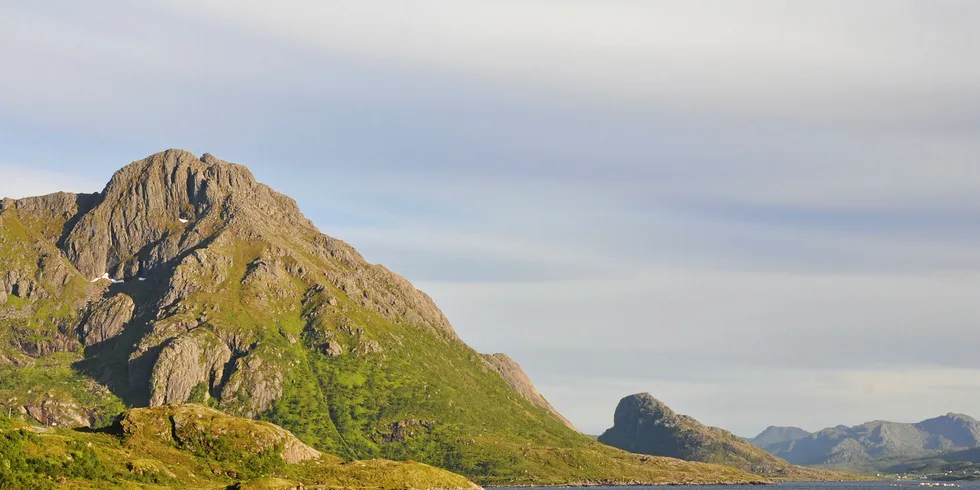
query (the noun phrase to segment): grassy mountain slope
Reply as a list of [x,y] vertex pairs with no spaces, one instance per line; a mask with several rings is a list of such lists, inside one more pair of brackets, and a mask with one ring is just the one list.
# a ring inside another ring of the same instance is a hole
[[460,340],[432,300],[401,277],[380,266],[369,264],[348,244],[320,233],[290,199],[257,182],[246,167],[173,149],[125,166],[98,195],[60,194],[16,201],[4,200],[0,210],[0,265],[16,273],[0,277],[0,395],[0,409],[57,426],[104,426],[124,408],[198,402],[234,415],[271,421],[290,430],[311,446],[350,461],[377,458],[421,461],[488,483],[662,482],[739,482],[759,479],[738,470],[630,455],[599,444],[573,430],[545,404],[514,388],[515,373],[504,373]]
[[771,478],[794,480],[836,480],[854,478],[850,475],[796,466],[765,452],[727,431],[704,425],[690,417],[678,414],[647,393],[628,396],[619,402],[615,414],[615,425],[599,437],[599,441],[634,453],[650,454],[731,466]]

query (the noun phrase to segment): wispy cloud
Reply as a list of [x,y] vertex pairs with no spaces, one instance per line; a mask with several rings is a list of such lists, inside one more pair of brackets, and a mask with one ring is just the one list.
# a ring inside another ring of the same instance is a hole
[[[817,426],[892,416],[908,420],[978,405],[967,378],[976,370],[972,298],[980,268],[980,138],[980,65],[974,62],[980,6],[970,0],[762,1],[736,5],[722,0],[628,2],[423,0],[418,2],[203,1],[62,3],[48,4],[16,0],[0,5],[0,46],[0,62],[12,76],[0,77],[0,162],[0,194],[19,196],[60,190],[97,191],[115,168],[173,145],[247,164],[259,179],[294,197],[324,232],[349,241],[368,257],[408,276],[437,299],[464,338],[480,349],[510,351],[580,428],[601,430],[619,396],[649,390],[685,412],[744,433],[775,423]],[[902,376],[914,380],[908,394],[895,391]],[[930,379],[941,379],[925,398]]]

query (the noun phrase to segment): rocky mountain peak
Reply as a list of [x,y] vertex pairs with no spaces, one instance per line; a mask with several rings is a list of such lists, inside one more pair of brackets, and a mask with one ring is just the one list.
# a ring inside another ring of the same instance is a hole
[[247,167],[223,161],[209,154],[198,158],[188,151],[171,149],[132,163],[117,171],[99,196],[99,202],[70,229],[62,246],[69,258],[82,274],[94,279],[108,272],[112,278],[129,278],[154,269],[214,238],[223,230],[234,227],[249,234],[261,234],[284,228],[291,232],[310,232],[314,226],[303,217],[294,201],[257,182]]
[[[295,345],[306,332],[279,333],[276,318],[291,317],[293,324],[309,324],[308,334],[336,353],[342,338],[350,350],[368,354],[381,352],[382,346],[359,325],[372,316],[404,326],[431,328],[443,339],[458,341],[451,325],[431,299],[403,278],[381,266],[369,264],[348,244],[323,234],[300,211],[295,201],[256,181],[249,169],[205,153],[200,158],[187,151],[170,149],[134,162],[116,171],[101,193],[82,195],[64,193],[2,202],[0,227],[10,243],[31,253],[15,264],[0,263],[9,270],[0,280],[1,306],[8,296],[27,299],[21,317],[44,309],[34,301],[44,298],[72,303],[62,310],[70,312],[52,338],[18,347],[21,353],[36,357],[52,351],[77,349],[73,336],[84,346],[109,345],[126,331],[139,331],[126,367],[115,367],[115,374],[125,370],[131,390],[146,391],[150,405],[182,403],[203,386],[243,414],[252,415],[267,409],[282,393],[286,371],[279,360],[285,349],[260,340],[272,337]],[[30,233],[14,232],[26,226]]]
[[677,416],[673,411],[662,402],[648,393],[639,393],[623,398],[619,403],[615,411],[614,420],[617,425],[620,423],[627,423],[640,417],[656,420],[673,418]]

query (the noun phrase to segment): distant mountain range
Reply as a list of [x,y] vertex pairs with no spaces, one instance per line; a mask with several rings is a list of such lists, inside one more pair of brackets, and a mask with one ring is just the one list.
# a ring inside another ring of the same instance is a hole
[[[731,466],[770,478],[796,480],[836,480],[850,477],[839,473],[795,466],[758,448],[729,432],[718,428],[706,426],[690,416],[678,414],[648,393],[641,393],[622,398],[615,412],[614,426],[597,438],[601,442],[634,453],[664,456],[687,460]],[[793,431],[784,431],[787,436]]]
[[840,426],[829,428],[813,433],[794,427],[769,427],[757,436],[747,440],[756,446],[793,464],[812,466],[826,465],[843,468],[880,469],[895,466],[900,461],[926,458],[980,447],[980,422],[967,415],[951,413],[916,423],[902,423],[883,421],[873,421],[852,427]]

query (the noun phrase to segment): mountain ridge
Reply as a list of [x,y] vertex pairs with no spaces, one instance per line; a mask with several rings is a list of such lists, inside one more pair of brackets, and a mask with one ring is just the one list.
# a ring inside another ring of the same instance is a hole
[[850,427],[841,425],[824,429],[808,435],[791,439],[762,438],[766,431],[749,440],[762,449],[796,464],[878,468],[893,465],[899,459],[921,459],[934,455],[980,447],[980,422],[969,415],[950,413],[915,423],[902,423],[880,420],[872,421]]

